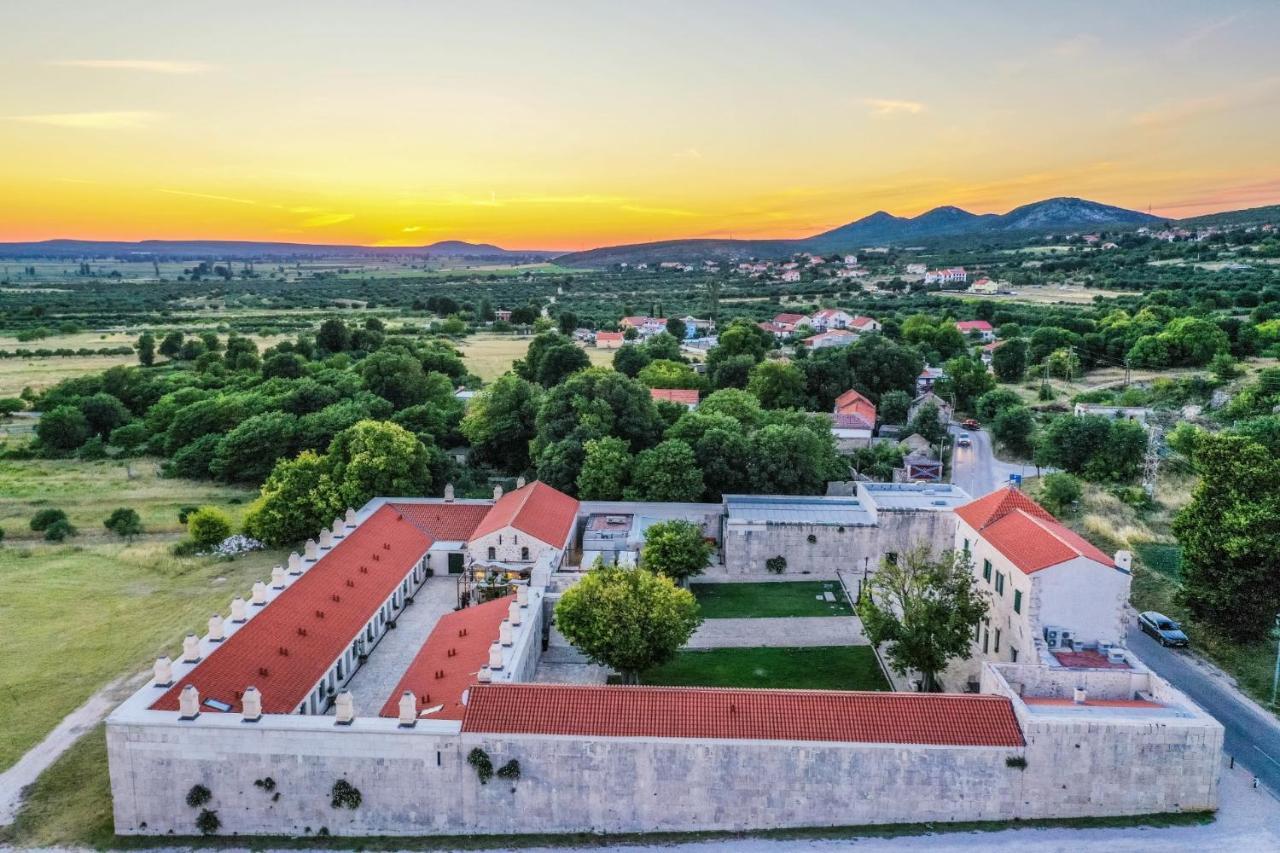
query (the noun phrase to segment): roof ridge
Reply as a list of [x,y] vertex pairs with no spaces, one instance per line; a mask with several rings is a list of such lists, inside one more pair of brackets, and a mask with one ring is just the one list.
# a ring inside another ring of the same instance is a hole
[[477,685],[482,688],[552,690],[570,690],[582,692],[631,692],[635,691],[685,693],[689,692],[733,694],[742,693],[765,695],[775,695],[868,696],[925,701],[962,700],[969,702],[977,700],[993,701],[1004,701],[1005,697],[994,694],[933,693],[902,692],[886,690],[850,690],[807,688],[761,688],[688,685],[641,685],[583,684],[548,682],[513,682],[509,683],[486,683]]

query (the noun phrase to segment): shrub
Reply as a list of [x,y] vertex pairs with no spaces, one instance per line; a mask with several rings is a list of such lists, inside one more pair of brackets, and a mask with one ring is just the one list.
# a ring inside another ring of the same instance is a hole
[[82,460],[87,461],[96,461],[108,458],[106,446],[101,437],[95,435],[90,438],[81,446],[77,452],[77,456]]
[[339,779],[334,784],[331,790],[331,807],[340,808],[356,809],[362,804],[362,794],[358,789],[345,779]]
[[1040,502],[1054,514],[1061,514],[1070,509],[1075,502],[1079,501],[1082,493],[1079,480],[1070,474],[1063,472],[1047,474],[1042,480],[1039,493]]
[[481,784],[486,784],[492,777],[494,773],[494,769],[490,757],[486,751],[478,747],[470,751],[467,760],[468,764],[476,769],[477,775]]
[[68,520],[65,511],[55,508],[46,508],[37,511],[30,521],[30,529],[38,532],[47,530],[52,525],[60,521],[64,522]]
[[1016,755],[1014,756],[1008,756],[1005,763],[1007,767],[1021,770],[1025,770],[1027,766],[1026,756]]
[[5,532],[3,528],[0,528],[0,543],[2,543],[4,539],[5,535]]
[[215,834],[221,826],[221,822],[215,810],[204,809],[200,812],[195,821],[197,829],[206,836]]
[[496,774],[499,778],[510,781],[517,781],[521,775],[521,767],[517,759],[511,759],[496,771]]
[[190,515],[196,512],[200,508],[193,506],[183,506],[179,508],[178,515],[178,520],[180,524],[184,526],[187,525]]
[[189,535],[198,548],[209,549],[219,544],[231,534],[231,522],[226,513],[216,507],[204,506],[188,516],[187,527]]
[[200,784],[196,784],[191,787],[186,796],[186,801],[189,807],[197,808],[207,804],[212,798],[211,791],[206,787]]
[[131,508],[121,507],[113,511],[103,522],[104,526],[107,530],[127,539],[144,533],[140,518],[137,512]]
[[787,562],[784,556],[780,555],[766,559],[766,569],[770,572],[776,574],[781,574],[786,570]]
[[44,540],[52,542],[60,542],[69,537],[77,535],[78,530],[66,520],[61,520],[55,522],[47,527],[44,532]]

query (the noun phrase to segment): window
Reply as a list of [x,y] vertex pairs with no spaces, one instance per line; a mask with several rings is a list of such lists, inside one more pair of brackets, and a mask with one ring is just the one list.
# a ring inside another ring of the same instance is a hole
[[995,575],[995,589],[997,594],[1003,596],[1005,575],[998,571]]
[[997,628],[994,633],[993,653],[998,654],[1000,649],[1001,630]]
[[988,582],[991,580],[992,570],[992,565],[990,559],[984,559],[983,564],[983,579]]
[[1022,590],[1014,590],[1013,609],[1015,613],[1021,613],[1022,597]]
[[963,538],[963,551],[966,556],[970,553],[970,540],[967,538]]
[[488,555],[488,559],[492,560],[496,560],[496,547],[490,546],[487,550]]
[[521,548],[521,561],[529,561],[529,549],[526,545]]
[[886,562],[890,565],[896,566],[898,561],[898,554],[895,552],[887,552],[885,555]]
[[1018,650],[1014,647],[1010,647],[1010,656],[1011,662],[1017,662],[1018,658]]
[[989,652],[989,644],[990,636],[989,631],[984,630],[983,635],[983,644],[982,642],[984,656]]

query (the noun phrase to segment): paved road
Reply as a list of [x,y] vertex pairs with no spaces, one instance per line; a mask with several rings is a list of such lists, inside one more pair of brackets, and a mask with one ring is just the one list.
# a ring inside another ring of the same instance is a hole
[[[1005,463],[995,457],[989,433],[984,430],[970,431],[971,447],[967,448],[956,446],[952,458],[952,483],[963,489],[975,498],[983,496],[1008,482],[1010,474],[1033,475],[1036,470],[1033,466]],[[966,431],[956,425],[950,429],[954,437]]]
[[1216,718],[1225,727],[1225,751],[1246,768],[1274,793],[1280,797],[1280,724],[1237,694],[1222,676],[1200,662],[1192,654],[1163,647],[1135,626],[1128,633],[1128,645],[1143,662]]

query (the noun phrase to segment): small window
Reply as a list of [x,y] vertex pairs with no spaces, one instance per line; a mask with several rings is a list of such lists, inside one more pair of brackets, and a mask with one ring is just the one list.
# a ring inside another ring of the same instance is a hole
[[984,630],[983,635],[983,644],[982,642],[984,656],[989,652],[989,644],[990,636],[989,631]]
[[970,540],[967,538],[963,538],[963,551],[966,556],[970,553]]
[[529,547],[525,546],[521,548],[521,561],[529,561]]
[[1015,613],[1021,613],[1022,599],[1022,590],[1014,590],[1013,609]]
[[984,559],[983,564],[983,579],[988,582],[991,580],[992,572],[992,565],[990,559]]
[[496,547],[490,546],[487,550],[489,560],[496,560]]
[[1003,596],[1005,575],[998,571],[995,575],[995,589],[997,594]]
[[1010,656],[1011,662],[1017,662],[1018,658],[1018,650],[1014,647],[1010,647]]
[[998,628],[994,630],[993,653],[998,654],[1000,649],[1001,630]]

